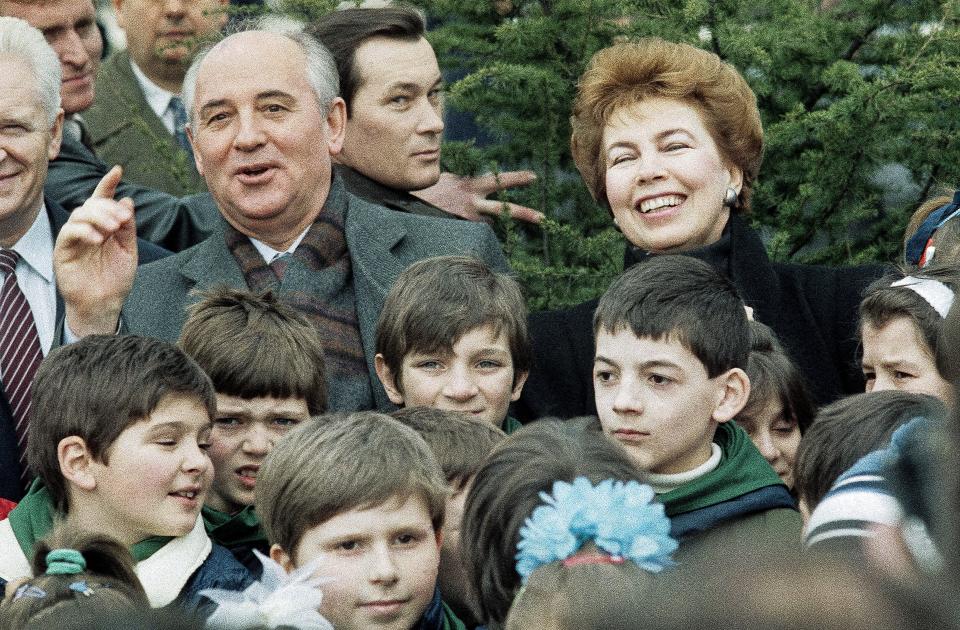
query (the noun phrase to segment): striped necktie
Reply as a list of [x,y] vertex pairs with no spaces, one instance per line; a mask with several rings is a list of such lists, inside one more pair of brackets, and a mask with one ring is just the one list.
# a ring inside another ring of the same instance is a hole
[[3,388],[13,417],[21,467],[21,480],[27,485],[30,477],[26,456],[32,381],[43,356],[33,316],[26,298],[18,284],[15,269],[20,256],[12,250],[0,249],[0,272],[6,274],[0,289],[0,366]]
[[180,97],[176,96],[171,96],[168,107],[173,114],[174,124],[174,136],[177,143],[188,155],[191,163],[193,159],[193,154],[191,146],[185,130],[188,120],[184,104]]

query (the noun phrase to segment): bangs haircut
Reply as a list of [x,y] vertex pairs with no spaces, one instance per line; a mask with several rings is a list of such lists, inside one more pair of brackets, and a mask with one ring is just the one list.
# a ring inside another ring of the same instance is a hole
[[311,416],[326,412],[328,403],[322,342],[317,330],[303,315],[283,303],[271,291],[260,295],[224,287],[209,291],[193,293],[202,299],[191,306],[177,344],[199,364],[210,377],[217,393],[248,399],[259,397],[290,398],[305,399]]
[[744,183],[733,208],[744,211],[749,210],[752,187],[760,168],[763,149],[763,132],[755,95],[738,70],[712,53],[687,44],[675,43],[652,37],[630,42],[617,43],[596,53],[579,80],[571,118],[571,152],[586,185],[596,200],[606,204],[606,162],[603,149],[604,130],[615,113],[650,98],[664,98],[676,100],[695,108],[716,145],[724,164],[741,169]]
[[482,260],[465,256],[439,256],[417,261],[400,274],[386,298],[377,326],[376,351],[383,355],[387,367],[399,378],[404,357],[412,352],[428,354],[440,351],[451,352],[457,341],[470,331],[486,326],[491,326],[495,337],[502,333],[506,338],[512,358],[515,384],[520,373],[529,371],[532,360],[532,350],[527,328],[527,309],[519,284],[509,275],[492,271]]
[[948,414],[943,401],[929,395],[890,390],[856,394],[842,399],[823,407],[800,441],[794,467],[794,489],[799,498],[803,499],[811,512],[818,505],[840,475],[845,472],[864,456],[887,446],[895,430],[912,419],[922,417],[941,422]]
[[448,484],[455,485],[456,490],[461,490],[482,466],[487,457],[506,436],[503,430],[486,422],[469,416],[465,413],[420,406],[402,408],[390,414],[393,418],[416,431],[427,442],[442,470]]
[[466,500],[461,535],[461,549],[472,591],[478,595],[480,617],[490,627],[501,627],[520,586],[520,577],[516,570],[516,556],[520,528],[536,507],[542,504],[540,492],[551,492],[555,481],[572,482],[582,475],[595,484],[605,479],[643,481],[642,473],[632,464],[626,451],[602,433],[599,423],[594,417],[569,420],[542,419],[525,426],[509,436],[496,448],[476,475]]
[[676,255],[658,255],[625,271],[609,288],[599,301],[593,320],[595,336],[602,331],[613,334],[623,329],[630,330],[635,336],[656,341],[675,340],[695,355],[704,366],[710,379],[731,369],[746,367],[750,348],[750,332],[745,307],[733,284],[708,264],[692,257]]
[[270,544],[278,544],[292,556],[302,536],[310,529],[345,511],[379,506],[392,500],[421,497],[426,505],[435,531],[442,529],[448,492],[442,472],[425,441],[412,429],[384,414],[366,411],[349,414],[328,414],[303,424],[278,441],[260,469],[255,490],[257,511]]
[[174,345],[156,339],[131,335],[93,335],[52,351],[41,364],[32,387],[31,419],[27,449],[30,468],[47,486],[57,511],[64,513],[68,510],[67,484],[61,472],[57,452],[59,442],[70,435],[83,438],[93,458],[109,465],[109,449],[120,434],[132,424],[147,419],[164,399],[171,396],[183,396],[196,399],[205,408],[211,423],[216,411],[215,393],[210,379],[192,359]]
[[336,64],[342,96],[346,104],[348,118],[351,114],[353,97],[364,82],[363,72],[355,66],[356,51],[369,39],[379,37],[404,41],[417,41],[425,36],[425,26],[423,18],[415,10],[405,7],[385,7],[381,8],[351,8],[329,12],[307,27],[307,32],[317,38],[330,52]]
[[[940,281],[954,293],[954,302],[960,282],[960,274],[952,267],[939,262],[919,270],[901,269],[885,276],[868,286],[860,306],[860,333],[862,338],[863,325],[868,324],[877,329],[882,329],[895,319],[905,317],[913,323],[924,346],[923,350],[931,357],[936,358],[941,333],[945,319],[917,292],[905,286],[890,286],[895,282],[908,276],[919,279],[930,279]],[[942,368],[938,364],[938,372],[943,376]]]
[[775,400],[780,402],[785,416],[795,420],[802,434],[811,423],[815,414],[815,409],[803,376],[783,348],[771,328],[759,322],[750,320],[751,346],[746,369],[751,388],[749,399],[739,416],[758,417],[770,401]]

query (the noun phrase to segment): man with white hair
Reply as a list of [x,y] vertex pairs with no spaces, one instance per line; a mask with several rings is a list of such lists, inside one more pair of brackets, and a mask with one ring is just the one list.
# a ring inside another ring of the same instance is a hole
[[[60,146],[64,115],[61,105],[61,66],[56,55],[39,31],[20,19],[0,16],[0,278],[0,379],[3,389],[0,399],[0,497],[18,501],[29,478],[25,456],[32,379],[40,360],[58,342],[64,314],[62,301],[58,295],[53,266],[54,239],[68,218],[66,210],[42,195],[49,161],[56,157]],[[159,258],[162,251],[145,243],[140,252],[151,260]]]
[[187,74],[183,92],[190,117],[190,134],[198,167],[223,217],[211,236],[196,246],[138,272],[131,292],[129,288],[134,272],[130,236],[118,228],[133,218],[132,208],[111,200],[116,178],[106,177],[97,196],[73,212],[57,243],[57,276],[63,281],[68,325],[78,335],[114,332],[121,314],[130,331],[176,341],[192,301],[191,291],[221,285],[256,291],[272,290],[311,319],[324,339],[331,410],[350,410],[392,407],[376,375],[373,362],[376,324],[386,294],[399,272],[416,260],[441,254],[472,253],[497,270],[508,268],[498,241],[486,224],[430,218],[392,211],[350,195],[332,171],[331,158],[342,150],[346,115],[344,102],[338,95],[337,71],[328,51],[307,34],[256,30],[234,34],[197,56]]

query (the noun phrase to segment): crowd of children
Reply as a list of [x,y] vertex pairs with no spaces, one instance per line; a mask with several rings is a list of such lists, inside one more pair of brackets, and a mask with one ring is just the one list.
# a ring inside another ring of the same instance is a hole
[[[632,267],[608,288],[594,314],[596,418],[540,419],[522,426],[507,413],[533,367],[523,297],[517,282],[471,258],[452,256],[423,260],[404,271],[387,298],[377,331],[375,365],[395,412],[328,413],[322,344],[310,322],[272,297],[224,289],[201,294],[176,345],[135,335],[92,336],[51,351],[35,379],[29,457],[35,478],[26,497],[0,521],[1,628],[98,627],[417,629],[625,628],[646,627],[829,627],[851,580],[862,584],[862,598],[847,627],[919,627],[953,617],[943,576],[956,564],[954,529],[939,500],[960,488],[951,438],[955,374],[948,342],[960,329],[951,308],[960,282],[951,270],[935,265],[893,273],[868,288],[861,306],[860,334],[866,391],[815,410],[802,377],[769,328],[751,320],[735,287],[711,266],[693,257],[662,255]],[[733,611],[708,585],[739,578],[742,606]],[[805,614],[795,602],[819,597],[820,614]],[[875,561],[877,540],[899,550]],[[817,577],[810,558],[827,563]]]

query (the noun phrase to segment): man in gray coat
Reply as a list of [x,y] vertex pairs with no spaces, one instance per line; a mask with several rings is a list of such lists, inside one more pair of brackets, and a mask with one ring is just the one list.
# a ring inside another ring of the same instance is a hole
[[196,58],[185,79],[184,95],[190,117],[190,133],[197,164],[223,217],[209,239],[168,259],[135,273],[131,202],[111,199],[120,173],[111,171],[91,199],[73,213],[57,242],[57,274],[66,305],[67,322],[74,335],[116,332],[121,313],[128,331],[173,340],[179,335],[187,306],[197,299],[190,291],[220,285],[276,292],[316,323],[325,343],[331,407],[334,411],[390,406],[373,368],[374,331],[384,297],[399,272],[415,260],[440,254],[471,252],[496,269],[507,268],[499,243],[487,225],[435,219],[394,212],[351,196],[331,170],[331,157],[340,151],[344,137],[345,107],[338,95],[337,71],[326,50],[305,34],[246,31],[227,38]]

